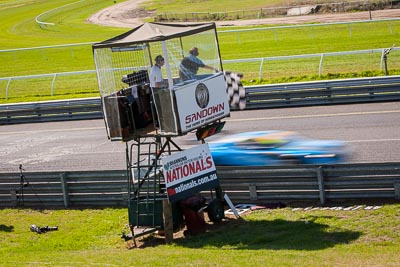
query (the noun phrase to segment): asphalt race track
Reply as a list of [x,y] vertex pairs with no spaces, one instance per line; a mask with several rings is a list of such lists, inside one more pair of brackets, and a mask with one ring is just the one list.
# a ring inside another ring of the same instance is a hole
[[[222,132],[216,136],[218,138],[237,132],[272,129],[279,130],[294,130],[310,138],[323,139],[334,139],[346,141],[351,156],[348,162],[400,162],[400,102],[386,102],[381,103],[293,108],[256,110],[258,111],[240,111],[232,112]],[[117,169],[126,169],[125,156],[125,142],[112,142],[107,139],[103,120],[85,120],[84,121],[54,122],[0,126],[0,172],[19,172],[20,163],[27,172],[44,171],[109,170]],[[201,143],[196,140],[194,133],[174,139],[183,149]],[[207,141],[215,139],[211,137]]]

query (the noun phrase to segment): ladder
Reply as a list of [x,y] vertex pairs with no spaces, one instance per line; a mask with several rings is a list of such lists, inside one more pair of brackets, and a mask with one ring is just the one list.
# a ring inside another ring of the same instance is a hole
[[156,136],[153,140],[147,141],[148,138],[138,138],[131,144],[126,143],[126,156],[128,184],[128,193],[129,199],[128,204],[129,222],[132,238],[136,248],[136,242],[135,238],[163,229],[163,200],[167,199],[167,194],[165,188],[165,183],[161,169],[161,157],[165,154],[170,154],[174,151],[182,151],[169,137],[166,137],[163,144],[161,136]]

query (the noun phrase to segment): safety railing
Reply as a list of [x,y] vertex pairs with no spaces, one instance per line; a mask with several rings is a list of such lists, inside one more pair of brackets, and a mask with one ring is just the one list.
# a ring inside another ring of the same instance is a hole
[[[218,12],[186,12],[188,13],[170,12],[160,13],[155,16],[155,21],[166,21],[170,22],[179,21],[213,21],[226,20],[249,19],[256,19],[280,17],[285,17],[307,15],[311,14],[330,13],[332,14],[361,11],[369,11],[378,9],[391,8],[396,6],[397,2],[384,0],[382,1],[348,1],[324,3],[317,3],[305,5],[291,6],[270,7],[254,9],[237,10]],[[369,17],[372,17],[371,12]]]
[[[400,199],[400,162],[393,163],[369,163],[326,165],[308,165],[265,167],[217,167],[217,173],[223,190],[235,204],[244,203],[254,203],[304,201],[318,202],[323,205],[332,200],[367,199]],[[107,171],[44,172],[27,172],[22,175],[18,173],[0,173],[0,208],[9,207],[107,207],[126,207],[128,202],[127,175],[125,170],[111,170]],[[201,193],[206,197],[211,193],[206,191]]]
[[88,98],[86,99],[76,99],[56,101],[49,101],[30,103],[25,103],[4,105],[0,105],[0,125],[10,124],[27,123],[39,122],[58,121],[78,120],[85,119],[97,119],[103,117],[101,109],[100,98]]
[[[311,75],[316,75],[320,77],[327,71],[324,71],[325,63],[329,57],[342,57],[356,55],[363,55],[366,57],[369,55],[380,54],[379,61],[374,62],[372,61],[369,63],[376,65],[379,63],[379,71],[385,71],[386,75],[389,73],[387,65],[387,55],[391,51],[400,51],[400,48],[392,46],[393,47],[387,48],[372,49],[351,51],[333,52],[313,54],[308,54],[284,56],[270,57],[224,60],[224,68],[233,68],[230,66],[237,66],[244,63],[251,64],[258,66],[258,78],[261,80],[265,78],[269,71],[267,66],[272,63],[281,62],[290,62],[296,60],[311,60],[318,63],[316,64],[318,67],[314,69],[319,71],[317,72],[309,71],[308,74]],[[253,66],[253,71],[251,72],[244,70],[243,71],[246,77],[254,77],[253,73],[257,73]],[[341,64],[350,64],[350,62],[343,61]],[[394,52],[394,56],[397,56],[397,52]],[[307,67],[307,63],[301,66]],[[304,69],[302,73],[307,73]],[[288,69],[288,74],[290,73],[290,69]]]
[[[319,105],[374,102],[381,101],[396,101],[400,100],[400,76],[389,76],[387,77],[377,77],[354,79],[336,80],[312,82],[292,83],[268,85],[252,86],[246,87],[246,109],[255,109]],[[99,98],[89,98],[85,99],[40,102],[32,103],[23,103],[7,105],[0,105],[0,125],[22,123],[87,119],[95,119],[102,118],[101,107]]]
[[83,3],[88,2],[85,0],[81,0],[61,6],[50,10],[48,10],[40,14],[35,18],[35,22],[42,28],[48,26],[55,26],[56,24],[57,23],[43,21],[47,17],[55,16],[53,15],[57,12],[62,12],[66,10],[70,7],[73,6],[76,8],[78,3]]
[[255,109],[281,107],[306,106],[315,105],[340,104],[351,103],[359,103],[383,101],[395,101],[400,100],[400,76],[392,76],[388,77],[377,77],[354,79],[310,82],[278,84],[246,87],[246,109]]
[[[398,69],[400,65],[395,61],[399,56],[400,47],[383,48],[363,50],[310,54],[270,57],[223,60],[224,69],[242,73],[248,80],[255,78],[263,79],[275,70],[271,69],[273,65],[277,64],[282,67],[295,61],[304,60],[304,63],[297,63],[304,67],[301,75],[319,76],[320,78],[323,74],[335,70],[330,70],[328,66],[329,58],[338,57],[344,59],[340,63],[342,67],[351,64],[349,57],[357,56],[360,60],[363,58],[367,58],[373,55],[374,57],[368,61],[368,70],[373,71],[380,71],[389,74],[387,63],[388,54],[391,52],[391,69]],[[21,94],[34,94],[33,91],[37,94],[49,95],[53,96],[65,89],[66,80],[73,84],[74,80],[84,79],[83,83],[79,85],[74,85],[83,90],[86,88],[97,88],[96,70],[84,70],[82,71],[63,72],[42,74],[7,77],[0,77],[0,97],[11,98]],[[298,70],[299,69],[287,66],[286,74],[290,76],[291,72],[295,77]],[[35,89],[31,88],[28,92],[26,88],[26,83],[35,84],[39,82],[41,87]],[[74,43],[64,47],[74,47]],[[74,90],[72,84],[70,92]],[[80,45],[88,45],[88,43],[83,43]],[[33,48],[27,48],[25,50],[35,49]],[[16,50],[7,50],[10,51],[18,51]]]

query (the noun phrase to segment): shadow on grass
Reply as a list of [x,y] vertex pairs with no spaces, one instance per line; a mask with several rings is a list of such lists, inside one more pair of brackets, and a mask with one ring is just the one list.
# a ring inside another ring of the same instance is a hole
[[1,224],[0,225],[0,232],[12,232],[14,230],[14,226],[9,226]]
[[182,238],[175,240],[175,244],[182,247],[195,248],[213,247],[232,250],[233,249],[243,249],[250,250],[267,249],[280,250],[284,249],[301,250],[319,250],[333,247],[338,244],[345,244],[355,240],[361,236],[361,232],[358,232],[334,228],[328,225],[317,223],[313,221],[290,221],[279,219],[271,221],[264,220],[260,221],[246,221],[240,219],[229,222],[222,222],[223,225],[218,226],[218,229],[211,230],[206,233],[188,238]]

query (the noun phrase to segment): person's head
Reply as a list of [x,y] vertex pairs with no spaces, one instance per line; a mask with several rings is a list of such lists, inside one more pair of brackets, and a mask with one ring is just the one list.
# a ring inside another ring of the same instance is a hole
[[194,56],[198,56],[199,54],[198,48],[196,47],[194,47],[190,49],[189,52],[190,54]]
[[162,66],[164,63],[164,59],[161,55],[157,55],[159,56],[156,56],[155,60],[155,64],[159,66]]

